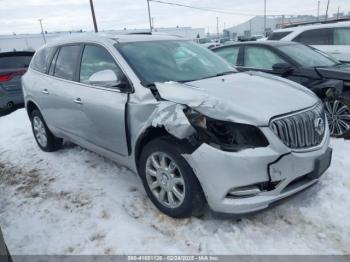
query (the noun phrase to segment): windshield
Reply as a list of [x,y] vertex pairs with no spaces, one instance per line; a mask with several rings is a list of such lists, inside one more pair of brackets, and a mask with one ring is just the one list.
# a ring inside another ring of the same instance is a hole
[[119,51],[129,64],[144,84],[148,85],[157,82],[166,82],[171,81],[182,82],[186,82],[213,77],[220,75],[236,72],[234,68],[221,58],[209,50],[191,41],[166,40],[160,41],[150,41],[126,43],[121,43],[115,45]]
[[330,57],[307,46],[298,44],[294,44],[292,45],[288,45],[278,46],[277,48],[288,55],[290,57],[302,66],[305,67],[328,67],[333,66],[340,63],[335,59]]

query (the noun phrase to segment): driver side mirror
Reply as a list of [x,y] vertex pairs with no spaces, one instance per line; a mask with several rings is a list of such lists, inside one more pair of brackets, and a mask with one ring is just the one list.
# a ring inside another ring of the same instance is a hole
[[110,88],[118,88],[123,91],[125,91],[129,86],[129,84],[125,77],[119,78],[118,77],[116,73],[113,70],[109,69],[105,69],[107,70],[103,70],[96,72],[90,76],[89,81],[90,84],[92,85]]
[[272,68],[273,68],[273,72],[277,74],[284,75],[293,71],[293,67],[290,64],[286,63],[277,63],[275,64],[274,64]]

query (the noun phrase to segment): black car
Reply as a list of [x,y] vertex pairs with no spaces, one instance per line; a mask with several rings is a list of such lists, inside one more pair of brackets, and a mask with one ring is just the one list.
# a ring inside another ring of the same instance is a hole
[[317,94],[324,102],[327,117],[332,136],[339,137],[344,137],[350,135],[350,64],[344,64],[316,49],[296,42],[268,41],[262,41],[260,42],[248,42],[238,43],[212,49],[216,53],[233,65],[240,71],[247,71],[251,70],[260,71],[283,77],[301,84],[307,87]]

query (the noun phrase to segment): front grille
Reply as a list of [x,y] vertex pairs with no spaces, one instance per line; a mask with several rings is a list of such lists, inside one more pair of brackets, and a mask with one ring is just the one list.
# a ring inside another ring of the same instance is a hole
[[305,149],[319,145],[322,141],[324,136],[325,126],[325,114],[323,104],[319,103],[311,109],[309,110],[277,118],[272,120],[270,124],[270,127],[275,134],[282,140],[285,145],[293,149]]

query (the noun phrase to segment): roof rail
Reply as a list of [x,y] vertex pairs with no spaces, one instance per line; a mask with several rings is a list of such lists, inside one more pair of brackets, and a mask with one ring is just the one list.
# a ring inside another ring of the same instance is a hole
[[282,28],[288,28],[301,26],[317,24],[328,24],[332,23],[341,22],[350,21],[350,17],[345,18],[333,19],[321,21],[314,21],[308,22],[294,23],[286,25],[281,25]]
[[152,32],[148,31],[144,31],[146,32],[132,32],[126,33],[129,35],[152,35]]

